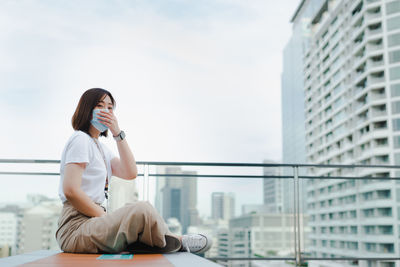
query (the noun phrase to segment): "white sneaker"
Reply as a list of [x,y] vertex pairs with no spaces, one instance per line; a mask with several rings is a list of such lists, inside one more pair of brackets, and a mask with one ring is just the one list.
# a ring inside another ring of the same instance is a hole
[[182,235],[182,249],[185,251],[193,253],[202,253],[208,250],[209,250],[212,245],[212,239],[203,234],[190,234],[186,235]]

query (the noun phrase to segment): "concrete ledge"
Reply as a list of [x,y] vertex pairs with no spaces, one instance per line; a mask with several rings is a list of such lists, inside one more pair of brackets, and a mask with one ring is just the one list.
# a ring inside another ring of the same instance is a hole
[[181,267],[185,266],[198,267],[209,267],[221,266],[215,263],[191,253],[182,252],[167,254],[135,254],[129,259],[97,259],[103,254],[79,254],[65,253],[58,251],[43,250],[9,257],[0,259],[0,266],[33,266],[37,267],[42,266],[79,266],[83,265],[88,267],[93,266],[152,266],[172,266]]

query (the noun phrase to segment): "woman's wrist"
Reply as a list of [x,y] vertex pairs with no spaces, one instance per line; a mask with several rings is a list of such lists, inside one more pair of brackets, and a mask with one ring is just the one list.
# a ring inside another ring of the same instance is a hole
[[114,137],[118,136],[120,133],[121,131],[118,127],[118,129],[111,131],[111,132],[113,136]]

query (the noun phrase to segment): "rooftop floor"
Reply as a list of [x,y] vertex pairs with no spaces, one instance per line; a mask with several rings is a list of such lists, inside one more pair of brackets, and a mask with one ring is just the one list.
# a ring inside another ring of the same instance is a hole
[[220,266],[220,265],[198,256],[187,252],[182,252],[167,254],[102,254],[79,254],[65,253],[58,251],[53,251],[41,250],[43,251],[38,251],[0,259],[0,266],[25,266],[29,267],[50,266],[88,266],[86,267],[95,266],[154,266],[181,267],[186,266],[197,267],[211,267]]

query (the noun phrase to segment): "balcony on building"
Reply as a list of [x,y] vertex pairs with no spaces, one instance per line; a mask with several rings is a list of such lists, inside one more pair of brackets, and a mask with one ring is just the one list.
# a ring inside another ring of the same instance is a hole
[[375,6],[377,7],[372,7],[367,9],[365,13],[365,17],[368,22],[372,21],[370,20],[378,19],[382,17],[381,8],[380,6]]
[[377,38],[379,39],[369,40],[366,47],[368,55],[369,54],[372,52],[376,52],[375,51],[383,49],[383,45],[382,38]]

